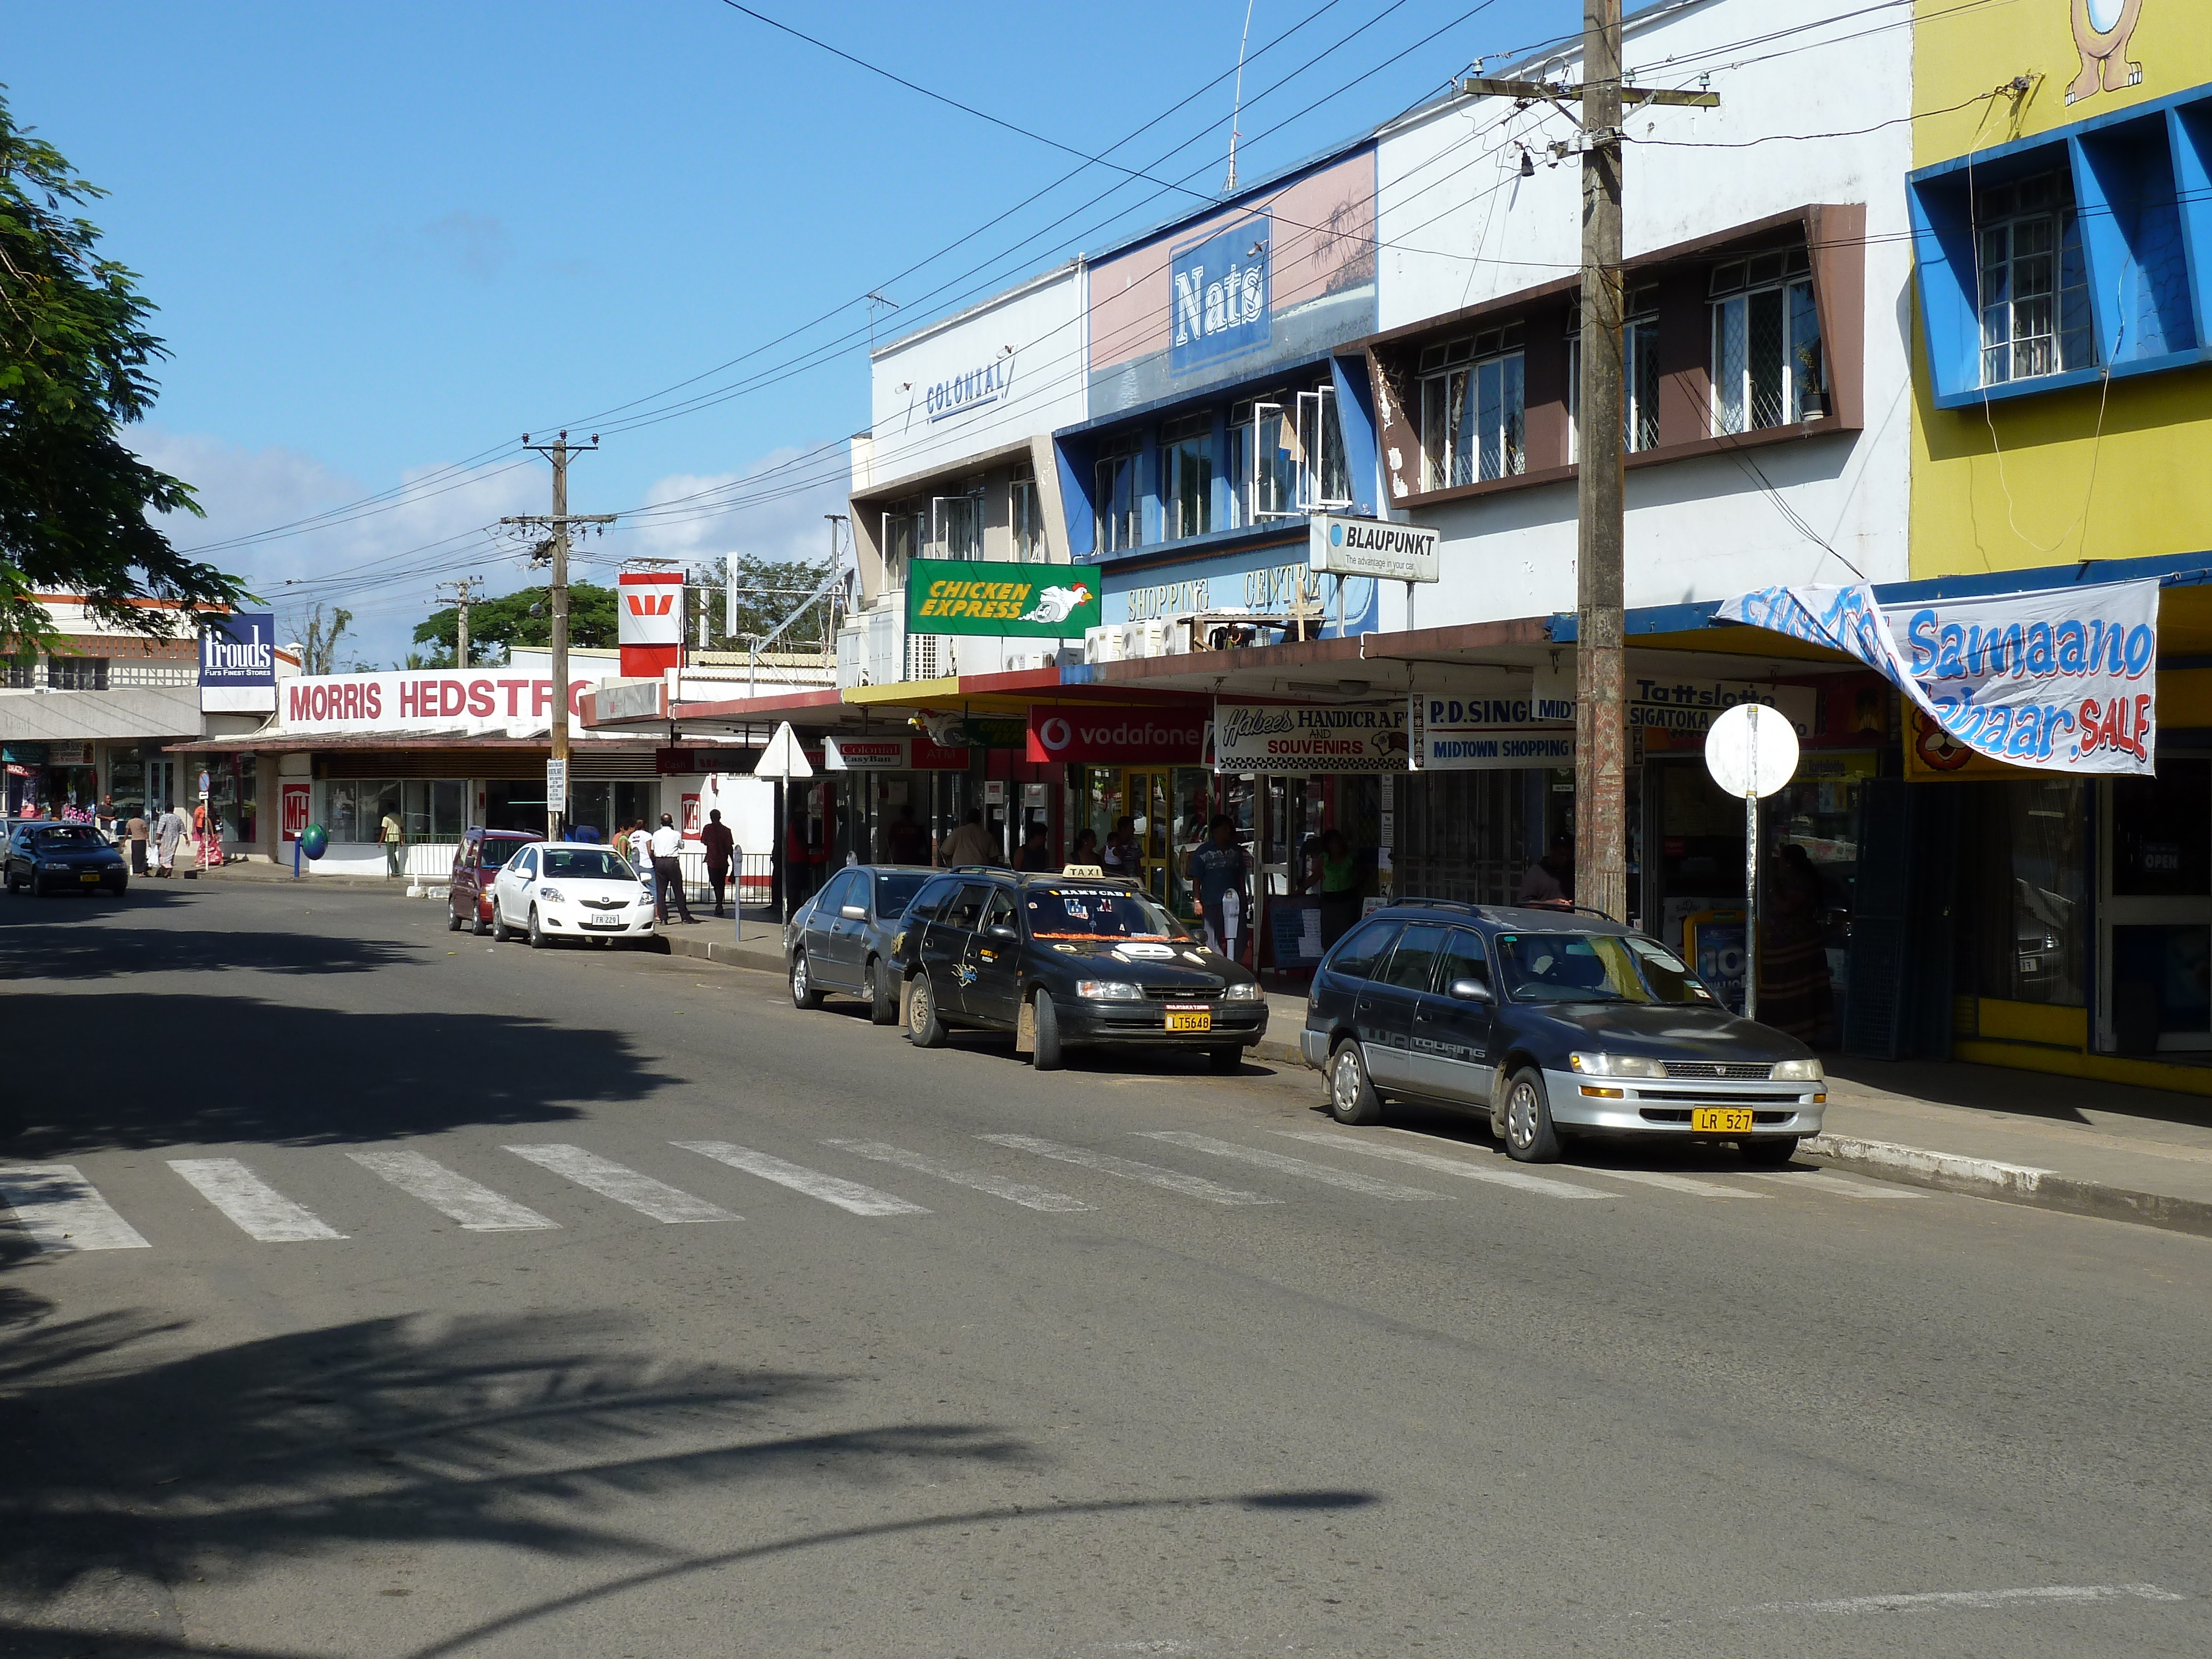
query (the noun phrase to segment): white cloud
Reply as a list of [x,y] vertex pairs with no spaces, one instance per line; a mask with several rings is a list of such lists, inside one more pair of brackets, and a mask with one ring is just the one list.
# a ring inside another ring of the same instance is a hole
[[647,494],[647,511],[624,521],[606,540],[613,556],[676,559],[689,564],[708,564],[723,556],[819,562],[830,552],[830,529],[823,514],[847,512],[850,476],[845,449],[842,443],[826,449],[781,448],[739,471],[710,475],[673,474],[659,480]]
[[423,226],[422,234],[459,272],[480,279],[489,279],[507,263],[511,253],[509,237],[502,222],[497,217],[456,210]]

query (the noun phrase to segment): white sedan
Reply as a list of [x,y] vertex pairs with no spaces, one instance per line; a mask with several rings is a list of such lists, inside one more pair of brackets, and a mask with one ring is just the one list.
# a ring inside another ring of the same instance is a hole
[[590,844],[539,842],[524,846],[501,867],[494,883],[492,932],[500,942],[522,933],[534,947],[542,947],[564,936],[604,944],[616,939],[641,943],[655,934],[653,899],[628,861],[611,848]]

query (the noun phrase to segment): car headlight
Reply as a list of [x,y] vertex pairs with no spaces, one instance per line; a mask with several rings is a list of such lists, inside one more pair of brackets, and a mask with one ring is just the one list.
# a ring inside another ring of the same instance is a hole
[[1079,999],[1097,1000],[1141,1000],[1143,994],[1141,989],[1134,983],[1125,981],[1095,980],[1077,981],[1076,990]]
[[1221,1000],[1230,1001],[1256,1001],[1261,1000],[1262,988],[1255,981],[1228,984],[1224,989]]
[[1775,1065],[1771,1074],[1772,1080],[1819,1083],[1825,1081],[1824,1066],[1817,1057],[1784,1060]]
[[1570,1054],[1570,1066],[1575,1072],[1595,1076],[1652,1079],[1663,1079],[1666,1075],[1663,1062],[1647,1057],[1599,1053],[1577,1052]]
[[560,890],[554,886],[545,885],[539,888],[538,896],[542,899],[550,902],[559,902],[563,898]]

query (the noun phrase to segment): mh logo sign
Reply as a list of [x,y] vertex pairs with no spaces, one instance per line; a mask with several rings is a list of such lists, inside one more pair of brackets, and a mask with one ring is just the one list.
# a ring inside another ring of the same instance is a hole
[[1267,344],[1270,337],[1272,221],[1263,214],[1172,252],[1170,373],[1177,374]]

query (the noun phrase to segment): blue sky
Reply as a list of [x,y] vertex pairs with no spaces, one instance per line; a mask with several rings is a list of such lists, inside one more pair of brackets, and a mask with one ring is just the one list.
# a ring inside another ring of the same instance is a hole
[[[866,291],[880,287],[908,309],[878,319],[878,337],[1197,202],[1093,166],[920,270],[901,275],[1080,166],[1077,159],[877,78],[714,0],[635,4],[135,5],[106,3],[10,7],[6,76],[12,109],[112,194],[93,211],[110,254],[139,271],[172,352],[155,416],[133,438],[149,458],[198,486],[210,520],[173,526],[174,539],[245,574],[289,617],[314,596],[355,610],[359,654],[379,665],[398,657],[441,578],[478,573],[503,592],[525,576],[481,528],[503,514],[545,510],[546,473],[514,450],[522,432],[605,428],[605,448],[572,470],[572,511],[615,511],[720,487],[720,510],[617,532],[595,552],[819,554],[843,495],[841,445],[866,419]],[[813,6],[754,0],[757,9],[902,76],[1083,151],[1099,152],[1235,67],[1243,0],[1128,0],[1097,8],[1003,3]],[[1494,56],[1580,27],[1572,0],[1255,0],[1239,170],[1249,179],[1340,141],[1434,93],[1479,53]],[[1114,155],[1158,177],[1218,189],[1231,94],[1226,80]],[[611,411],[692,378],[691,393],[719,394],[761,368],[764,385],[622,432]],[[389,508],[273,540],[264,532],[389,490]],[[841,306],[829,323],[769,343]]]

